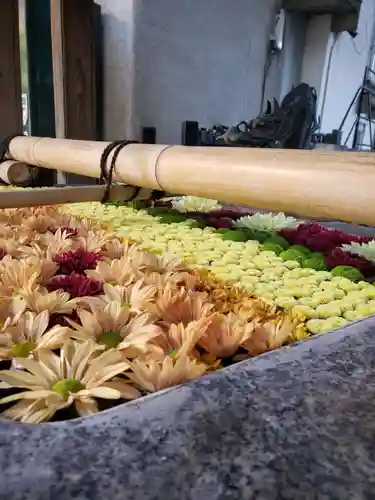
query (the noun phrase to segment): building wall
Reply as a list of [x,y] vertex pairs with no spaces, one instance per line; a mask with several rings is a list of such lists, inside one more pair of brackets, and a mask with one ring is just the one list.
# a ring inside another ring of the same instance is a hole
[[[338,128],[356,92],[363,80],[365,69],[373,42],[375,11],[375,0],[363,0],[359,20],[357,37],[353,39],[346,31],[336,35],[330,32],[331,16],[317,16],[310,19],[307,28],[301,78],[311,85],[315,86],[318,94],[318,110],[321,120],[321,131],[326,133]],[[356,116],[356,107],[353,106],[343,127],[343,144],[347,138]],[[350,135],[347,145],[351,148],[353,136]],[[369,143],[369,135],[364,139]]]
[[[362,8],[360,14],[358,29],[358,36],[354,39],[346,32],[339,35],[336,41],[332,40],[333,48],[332,59],[329,71],[326,100],[323,112],[322,121],[322,128],[325,133],[338,127],[357,90],[361,84],[363,80],[366,65],[368,62],[369,54],[372,43],[375,15],[375,0],[363,0]],[[356,109],[354,105],[343,128],[343,138],[345,140],[355,119],[356,113]],[[365,140],[369,143],[369,136]],[[349,143],[350,147],[352,143],[350,139]]]
[[[105,42],[105,124],[106,138],[111,139],[122,137],[138,138],[141,126],[156,126],[158,142],[179,143],[181,139],[181,125],[184,120],[198,120],[202,126],[211,126],[218,122],[230,125],[255,117],[260,110],[263,73],[266,60],[269,37],[278,8],[279,0],[204,0],[99,0],[102,6]],[[304,29],[298,29],[302,25],[288,17],[285,41],[285,50],[273,60],[268,76],[265,97],[280,97],[294,83],[298,83],[300,71],[301,58],[299,54],[303,46]]]
[[256,115],[259,109],[263,71],[266,60],[267,46],[270,32],[275,13],[275,0],[236,0],[232,3],[225,0],[149,0],[140,0],[137,9],[135,35],[136,81],[135,87],[136,113],[140,126],[156,126],[158,141],[169,143],[179,143],[181,135],[181,123],[185,120],[196,120],[206,127],[217,123],[233,124]]

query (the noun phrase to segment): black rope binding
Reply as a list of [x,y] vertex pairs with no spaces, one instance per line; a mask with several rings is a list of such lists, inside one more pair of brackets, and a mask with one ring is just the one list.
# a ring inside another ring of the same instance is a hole
[[20,134],[13,134],[4,138],[0,143],[0,163],[1,163],[7,160],[7,155],[9,154],[9,150],[10,144],[13,139],[17,137],[20,137]]
[[[101,156],[100,163],[100,175],[99,184],[106,184],[106,188],[102,199],[102,203],[108,202],[110,195],[110,191],[112,186],[113,176],[114,171],[117,159],[119,154],[123,148],[130,144],[138,143],[136,141],[118,140],[112,142],[106,147]],[[141,189],[140,187],[136,187],[135,193],[133,195],[130,199],[125,201],[131,201],[135,199],[139,193]],[[113,151],[113,156],[109,168],[107,168],[108,158]]]
[[[11,134],[13,135],[6,136],[0,143],[0,164],[8,160],[7,155],[9,154],[9,150],[10,144],[13,139],[17,137],[20,137],[20,134]],[[0,184],[2,185],[6,185],[8,184],[4,181],[0,180]]]

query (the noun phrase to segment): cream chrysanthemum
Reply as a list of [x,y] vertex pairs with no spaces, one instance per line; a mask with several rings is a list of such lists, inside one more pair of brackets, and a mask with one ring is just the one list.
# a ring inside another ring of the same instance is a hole
[[77,314],[81,324],[66,318],[72,328],[70,333],[72,337],[80,341],[93,340],[104,349],[107,348],[116,348],[121,351],[127,356],[132,357],[138,353],[147,350],[147,345],[149,341],[159,335],[161,331],[160,327],[153,323],[154,318],[152,314],[144,313],[138,315],[134,317],[128,307],[124,307],[119,301],[113,301],[102,307],[98,308],[95,304],[92,308],[92,313],[83,309],[77,309]]
[[13,359],[19,357],[26,357],[33,356],[39,349],[59,349],[69,337],[70,329],[59,325],[49,328],[49,315],[47,310],[37,314],[28,311],[23,314],[17,316],[6,323],[0,332],[0,359]]
[[140,392],[127,382],[115,377],[129,369],[129,364],[118,351],[112,350],[104,352],[99,357],[94,357],[96,347],[94,342],[90,341],[81,344],[70,341],[63,346],[59,356],[48,350],[41,350],[38,354],[38,361],[21,358],[16,359],[17,364],[23,366],[26,371],[5,370],[0,372],[0,379],[10,387],[27,389],[26,391],[3,398],[0,403],[3,404],[20,401],[3,413],[6,417],[26,423],[37,423],[51,418],[57,411],[73,405],[80,416],[90,415],[99,411],[96,398],[100,398],[113,400],[120,399],[133,399],[140,396]]
[[87,270],[85,275],[100,282],[106,282],[111,284],[115,284],[123,286],[127,286],[137,281],[142,277],[140,272],[132,265],[128,257],[122,257],[124,258],[113,260],[110,262],[98,262],[97,266],[95,270]]
[[157,361],[153,359],[147,360],[135,359],[130,364],[130,372],[127,372],[127,375],[132,382],[143,391],[154,392],[183,383],[199,378],[209,369],[208,365],[191,358],[187,355],[177,356],[179,355],[165,356],[162,361]]

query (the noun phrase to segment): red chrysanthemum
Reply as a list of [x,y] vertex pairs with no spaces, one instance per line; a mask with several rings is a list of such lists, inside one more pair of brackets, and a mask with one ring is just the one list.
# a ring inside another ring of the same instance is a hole
[[304,223],[295,228],[287,228],[280,231],[280,234],[291,244],[303,245],[315,252],[321,252],[327,254],[336,248],[346,244],[350,244],[353,242],[362,243],[370,241],[372,238],[364,236],[359,236],[348,234],[340,230],[327,228],[317,223]]
[[70,314],[52,314],[50,317],[49,324],[49,328],[51,328],[58,325],[66,327],[70,326],[66,319],[67,318],[75,322],[80,324],[80,320],[75,310]]
[[344,251],[342,248],[338,247],[328,253],[325,257],[326,265],[331,269],[338,266],[350,266],[355,268],[359,270],[365,277],[369,277],[374,276],[375,272],[375,265],[364,257]]
[[58,274],[70,275],[71,273],[84,274],[84,270],[94,269],[99,261],[103,258],[102,254],[95,252],[88,252],[81,248],[74,251],[69,251],[55,256],[54,260],[59,266]]
[[226,218],[211,218],[211,217],[207,219],[207,224],[217,229],[232,229],[233,225],[233,223],[230,219]]
[[69,275],[62,275],[53,277],[47,287],[49,291],[62,290],[69,293],[72,298],[97,295],[103,291],[102,283],[83,275],[74,272]]

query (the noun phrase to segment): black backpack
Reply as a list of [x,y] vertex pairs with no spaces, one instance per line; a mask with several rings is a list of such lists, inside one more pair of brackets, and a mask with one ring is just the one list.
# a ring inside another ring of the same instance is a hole
[[275,147],[293,149],[305,149],[310,147],[312,134],[317,130],[316,112],[317,108],[317,96],[314,88],[305,83],[301,83],[290,91],[284,98],[280,105],[275,98],[272,103],[268,100],[265,113],[248,122],[242,122],[235,126],[229,128],[214,142],[218,145],[253,147]]

